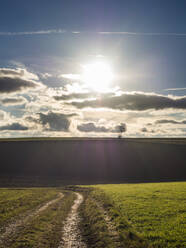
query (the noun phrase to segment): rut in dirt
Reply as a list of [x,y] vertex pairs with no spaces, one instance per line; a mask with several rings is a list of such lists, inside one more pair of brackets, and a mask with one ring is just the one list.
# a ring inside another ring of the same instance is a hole
[[79,206],[82,204],[83,200],[83,196],[79,193],[75,193],[77,198],[76,199],[66,220],[63,227],[62,234],[62,239],[58,247],[59,248],[87,248],[87,245],[83,242],[80,230],[79,228],[80,218],[78,211]]
[[59,193],[57,198],[54,199],[37,208],[36,210],[32,211],[28,214],[21,217],[17,220],[11,223],[7,226],[6,225],[5,231],[0,237],[0,244],[6,243],[6,241],[10,236],[19,231],[19,227],[20,228],[25,225],[26,225],[28,221],[32,219],[32,218],[37,216],[42,212],[45,210],[51,205],[55,203],[65,196],[61,193]]

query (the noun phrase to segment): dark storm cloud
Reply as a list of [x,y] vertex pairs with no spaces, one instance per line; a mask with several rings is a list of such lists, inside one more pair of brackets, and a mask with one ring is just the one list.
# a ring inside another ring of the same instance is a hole
[[59,113],[53,112],[49,112],[45,114],[43,113],[38,113],[38,119],[30,117],[31,118],[27,118],[27,120],[32,121],[33,121],[42,125],[45,129],[45,130],[52,131],[63,131],[67,132],[69,129],[71,121],[70,122],[70,117],[72,117],[76,115],[77,114],[69,114],[67,115]]
[[68,94],[64,94],[60,96],[54,96],[54,99],[58,101],[63,101],[75,99],[81,99],[94,98],[98,98],[100,99],[104,97],[109,97],[113,96],[113,93],[105,93],[89,92],[87,93],[76,93]]
[[0,93],[9,93],[23,90],[29,88],[34,88],[38,87],[38,85],[37,83],[33,81],[20,78],[1,77],[0,78]]
[[116,133],[120,132],[120,126],[125,127],[125,130],[123,132],[127,131],[126,130],[126,126],[125,124],[121,124],[116,126],[113,128],[109,128],[102,125],[96,125],[95,123],[91,122],[89,123],[85,123],[77,126],[77,129],[82,132],[91,132],[110,133],[108,132],[112,133]]
[[90,93],[74,93],[72,94],[66,94],[59,96],[54,96],[54,99],[58,101],[62,101],[76,99],[84,99],[94,97],[96,96]]
[[160,119],[162,120],[158,120],[154,123],[157,124],[186,124],[186,120],[178,121],[167,119]]
[[14,123],[6,125],[0,127],[0,131],[8,130],[11,131],[12,130],[13,131],[17,130],[18,131],[23,131],[28,130],[28,127],[25,126],[21,124],[17,123]]
[[1,100],[1,102],[2,104],[7,106],[12,105],[18,105],[26,103],[26,99],[22,97],[12,98],[14,97],[10,98],[5,98]]
[[0,93],[10,93],[20,91],[31,88],[35,88],[41,86],[41,83],[38,82],[38,78],[36,74],[30,73],[25,69],[14,69],[0,68]]
[[170,96],[167,96],[155,94],[151,94],[141,93],[136,92],[134,93],[129,93],[127,94],[125,93],[119,96],[106,96],[106,95],[99,99],[95,100],[86,100],[82,102],[72,101],[74,102],[70,103],[78,108],[84,108],[88,107],[97,108],[101,108],[101,107],[114,109],[123,110],[123,109],[141,111],[145,110],[152,109],[160,110],[168,108],[182,109],[186,109],[186,96],[174,98]]

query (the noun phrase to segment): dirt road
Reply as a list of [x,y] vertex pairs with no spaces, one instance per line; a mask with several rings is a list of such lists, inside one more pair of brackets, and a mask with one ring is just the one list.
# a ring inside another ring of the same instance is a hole
[[64,225],[62,232],[62,239],[58,248],[87,248],[86,244],[83,242],[81,234],[79,228],[80,218],[78,213],[78,209],[81,204],[83,201],[83,196],[79,193],[75,193],[77,197],[65,222]]

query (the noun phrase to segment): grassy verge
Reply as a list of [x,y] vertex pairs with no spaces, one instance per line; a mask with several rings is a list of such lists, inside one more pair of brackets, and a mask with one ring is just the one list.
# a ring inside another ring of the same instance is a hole
[[4,225],[23,214],[25,211],[30,210],[36,207],[37,206],[57,197],[59,191],[57,189],[47,188],[34,188],[26,189],[22,188],[18,189],[6,189],[0,188],[0,230],[2,230]]
[[54,204],[50,206],[44,211],[39,215],[35,217],[25,226],[19,227],[19,232],[15,234],[10,238],[6,242],[6,247],[13,248],[19,248],[24,247],[31,248],[29,247],[40,248],[50,248],[48,247],[54,248],[58,247],[59,244],[62,237],[62,231],[63,223],[66,218],[69,211],[73,203],[75,196],[73,193],[66,192],[64,198],[63,198]]
[[186,247],[186,204],[186,183],[182,182],[183,183],[160,183],[138,184],[105,185],[97,185],[92,193],[94,198],[103,203],[104,207],[107,208],[114,221],[116,224],[120,234],[125,236],[126,230],[128,230],[129,237],[133,236],[132,232],[129,229],[134,228],[140,236],[148,242],[152,247],[165,248],[181,248]]
[[[80,211],[82,218],[82,223],[81,227],[84,234],[86,240],[90,247],[103,247],[114,248],[118,247],[135,248],[141,248],[150,247],[135,231],[127,222],[126,220],[114,206],[112,200],[107,197],[103,191],[97,189],[91,190],[87,190],[84,202],[80,209]],[[101,204],[106,211],[110,217],[112,223],[115,227],[118,234],[118,240],[114,239],[112,234],[109,234],[109,229],[105,219],[103,211],[99,208],[97,203]]]
[[81,222],[80,227],[82,231],[83,236],[86,242],[90,248],[94,247],[97,248],[105,247],[112,248],[116,247],[113,241],[109,235],[108,229],[104,219],[103,213],[99,210],[94,199],[91,196],[90,192],[88,190],[87,193],[84,193],[84,197],[85,199],[79,210],[80,210]]

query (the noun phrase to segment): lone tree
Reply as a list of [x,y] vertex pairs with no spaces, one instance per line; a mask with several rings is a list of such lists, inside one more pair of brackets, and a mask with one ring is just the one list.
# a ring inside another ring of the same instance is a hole
[[119,133],[118,138],[122,138],[122,133],[126,132],[127,128],[126,124],[125,123],[121,123],[118,127],[120,135]]

